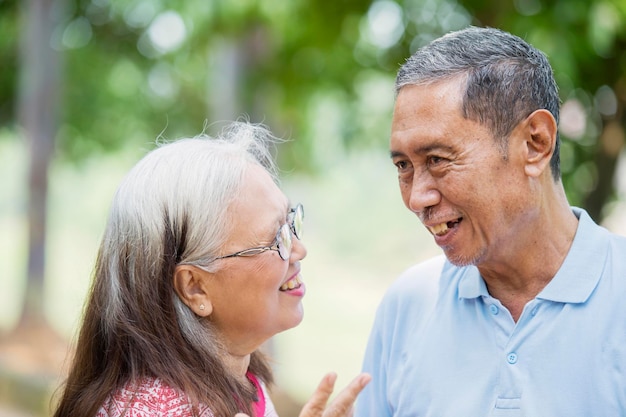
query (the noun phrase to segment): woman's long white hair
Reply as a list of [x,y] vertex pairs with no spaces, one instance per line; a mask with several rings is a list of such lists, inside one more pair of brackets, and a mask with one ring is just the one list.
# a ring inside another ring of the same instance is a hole
[[[220,267],[220,262],[213,262],[229,235],[232,222],[249,220],[229,218],[229,206],[238,195],[247,168],[254,164],[262,165],[277,182],[277,174],[269,146],[277,141],[264,126],[237,122],[230,125],[216,139],[204,135],[161,144],[136,164],[122,181],[114,197],[95,267],[94,279],[86,306],[73,365],[55,416],[76,415],[93,415],[106,398],[121,385],[146,376],[157,377],[185,392],[192,404],[210,404],[216,415],[232,415],[242,408],[247,412],[255,393],[227,372],[221,359],[220,342],[209,320],[196,316],[179,298],[172,283],[176,265],[193,264],[210,271]],[[249,371],[271,384],[271,370],[260,352],[252,352]]]

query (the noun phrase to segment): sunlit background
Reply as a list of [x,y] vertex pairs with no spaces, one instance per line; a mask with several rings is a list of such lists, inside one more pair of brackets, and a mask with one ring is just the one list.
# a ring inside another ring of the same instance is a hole
[[[296,404],[305,400],[326,371],[338,371],[338,385],[345,385],[358,371],[376,305],[391,281],[409,265],[440,253],[416,218],[402,206],[387,148],[396,68],[416,49],[444,33],[472,24],[499,27],[521,36],[549,55],[561,93],[562,172],[570,203],[586,208],[604,226],[626,236],[626,169],[624,143],[626,88],[626,0],[516,0],[508,2],[497,0],[349,0],[204,0],[200,1],[146,0],[0,0],[0,339],[0,411],[0,416],[47,416],[49,393],[59,383],[63,357],[37,354],[52,349],[44,337],[29,339],[27,329],[49,327],[67,344],[74,337],[112,194],[123,175],[157,140],[217,132],[224,122],[242,117],[265,124],[286,141],[276,153],[282,172],[282,187],[292,201],[305,204],[307,257],[302,265],[307,289],[303,324],[276,337],[268,347],[273,356],[279,389]],[[44,393],[35,398],[22,394],[30,389]]]

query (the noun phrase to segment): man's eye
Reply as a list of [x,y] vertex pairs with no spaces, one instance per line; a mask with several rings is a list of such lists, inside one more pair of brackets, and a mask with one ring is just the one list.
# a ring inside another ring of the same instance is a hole
[[435,156],[430,156],[428,159],[428,165],[433,166],[431,165],[436,165],[442,163],[446,161],[446,159],[441,157]]
[[408,163],[405,161],[399,161],[395,163],[395,165],[399,171],[400,171],[404,170],[408,168]]

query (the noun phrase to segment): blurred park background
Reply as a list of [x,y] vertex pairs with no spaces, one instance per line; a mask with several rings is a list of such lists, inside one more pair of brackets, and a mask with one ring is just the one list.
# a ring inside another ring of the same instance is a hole
[[402,206],[387,148],[396,68],[418,47],[447,32],[472,25],[499,27],[518,35],[548,53],[561,93],[562,172],[570,203],[586,208],[597,222],[618,233],[626,234],[626,169],[624,145],[626,90],[626,0],[0,0],[0,416],[48,416],[49,396],[62,380],[67,350],[74,338],[110,200],[120,178],[160,138],[169,140],[201,133],[215,133],[226,121],[242,117],[268,125],[277,136],[289,139],[277,152],[285,193],[306,206],[306,242],[309,252],[302,271],[308,287],[303,324],[276,337],[272,343],[283,417],[296,416],[287,405],[304,402],[326,370],[339,372],[339,385],[345,385],[359,370],[367,335],[377,304],[389,283],[409,265],[439,253],[415,217]]

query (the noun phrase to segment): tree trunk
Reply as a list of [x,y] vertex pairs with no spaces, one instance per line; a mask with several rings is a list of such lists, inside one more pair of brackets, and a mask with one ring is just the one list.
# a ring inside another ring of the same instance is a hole
[[22,27],[20,49],[20,68],[21,76],[18,94],[18,120],[21,125],[26,142],[29,156],[28,185],[28,258],[26,295],[18,327],[30,323],[44,323],[44,290],[46,219],[48,188],[48,171],[54,148],[54,141],[58,125],[59,89],[60,79],[59,54],[51,48],[50,42],[55,25],[55,17],[59,12],[59,2],[55,0],[25,0],[22,4]]
[[58,375],[65,373],[62,366],[67,352],[67,343],[51,326],[44,313],[44,278],[47,194],[48,188],[48,170],[53,153],[55,136],[57,131],[58,119],[60,73],[58,54],[49,45],[55,25],[54,16],[58,16],[60,0],[24,0],[21,5],[20,67],[17,114],[28,151],[28,257],[26,295],[17,327],[0,339],[0,381],[7,392],[26,393],[30,395],[15,395],[0,399],[16,407],[38,414],[50,403],[49,392]]

